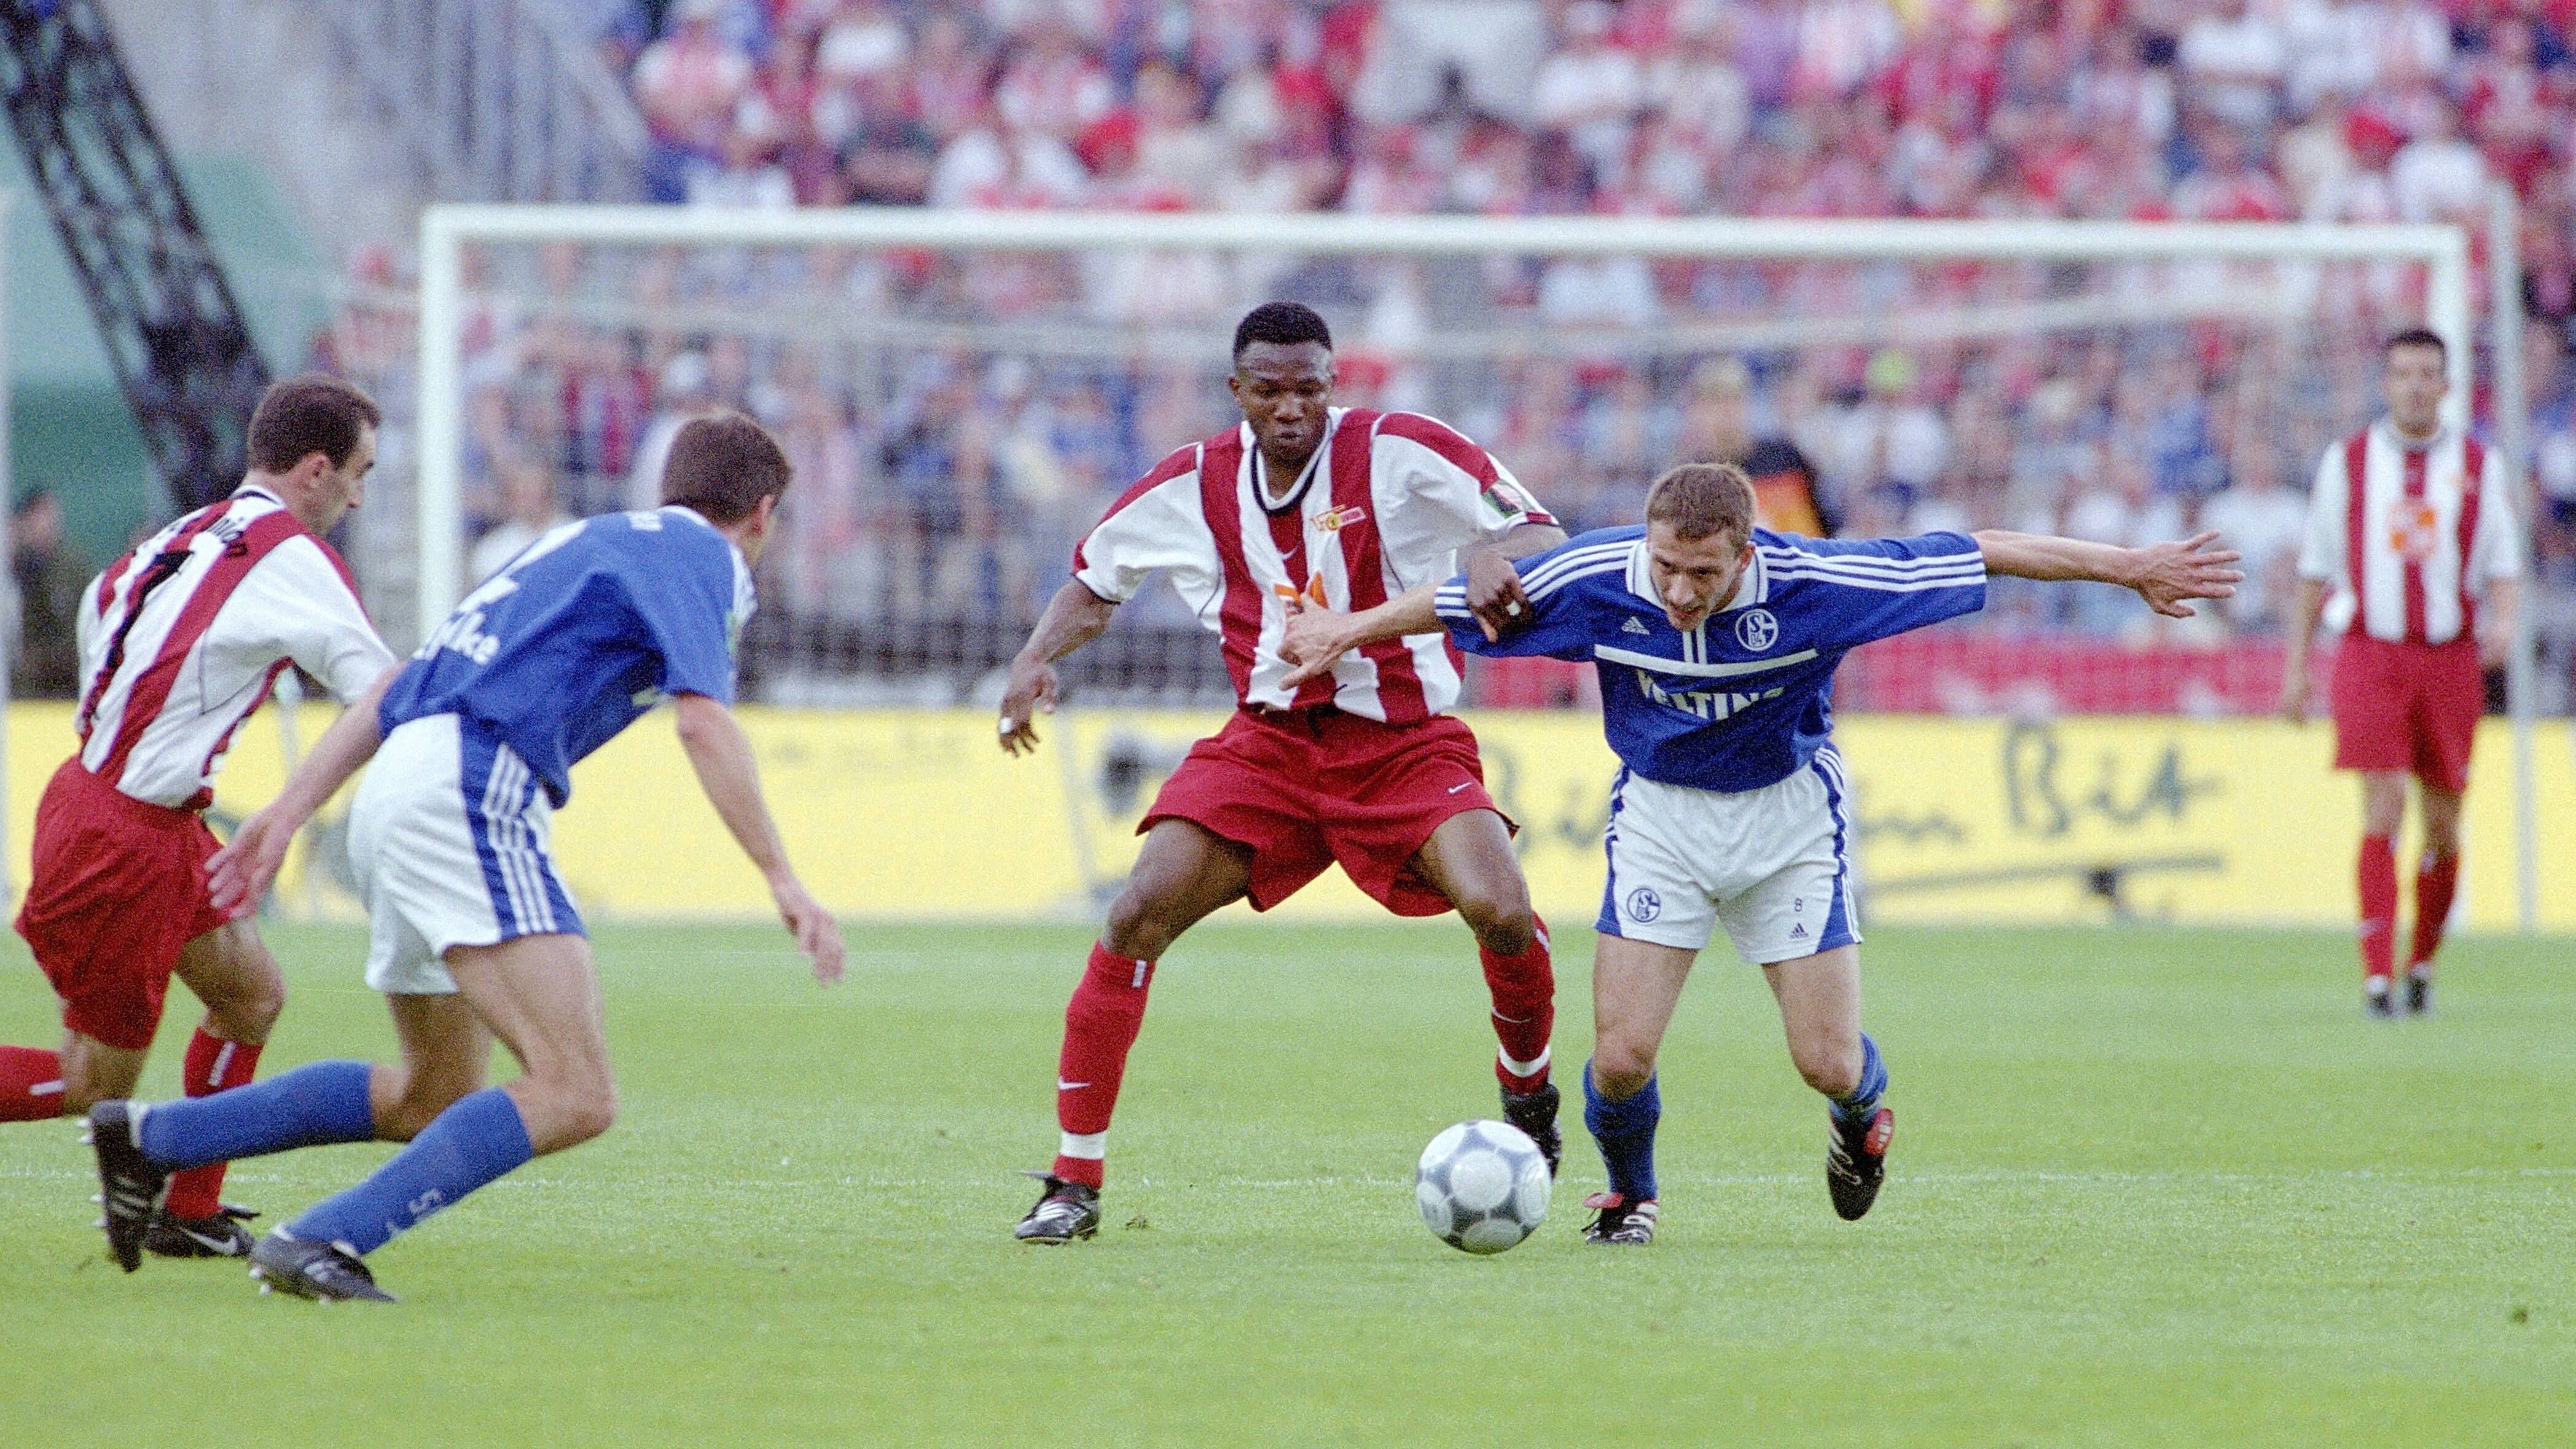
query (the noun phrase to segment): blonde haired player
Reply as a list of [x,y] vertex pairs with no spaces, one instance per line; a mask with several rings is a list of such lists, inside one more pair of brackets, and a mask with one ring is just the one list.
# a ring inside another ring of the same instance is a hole
[[1644,526],[1593,531],[1517,565],[1529,608],[1499,639],[1488,637],[1467,604],[1464,579],[1420,589],[1353,615],[1308,608],[1292,621],[1281,649],[1306,675],[1376,641],[1441,631],[1466,652],[1593,661],[1601,674],[1604,734],[1620,760],[1605,839],[1608,862],[1594,970],[1595,1053],[1585,1072],[1586,1120],[1608,1169],[1609,1191],[1592,1197],[1587,1242],[1635,1247],[1652,1242],[1659,1211],[1653,1147],[1661,1110],[1656,1055],[1690,968],[1720,927],[1775,990],[1790,1054],[1802,1077],[1830,1102],[1826,1181],[1837,1215],[1854,1221],[1874,1203],[1895,1125],[1877,1043],[1860,1029],[1859,929],[1849,890],[1848,790],[1830,737],[1832,673],[1850,648],[1982,609],[1989,575],[2116,584],[2134,590],[2162,614],[2190,616],[2192,599],[2227,598],[2241,577],[2212,534],[2138,549],[1998,531],[1871,540],[1816,540],[1758,529],[1751,481],[1733,464],[1689,464],[1668,471],[1647,494]]
[[2495,454],[2440,418],[2448,389],[2445,343],[2429,329],[2397,333],[2382,347],[2387,416],[2326,450],[2312,496],[2281,708],[2292,722],[2305,723],[2312,699],[2311,643],[2321,623],[2338,635],[2331,694],[2336,731],[2335,768],[2362,772],[2364,823],[2357,865],[2360,947],[2367,1009],[2384,1018],[2402,1009],[2393,992],[2397,881],[2393,839],[2403,818],[2407,776],[2416,778],[2426,845],[2416,874],[2416,909],[2403,1011],[2429,1009],[2432,968],[2459,878],[2460,815],[2475,730],[2484,703],[2483,669],[2504,662],[2512,639],[2522,563],[2506,478]]

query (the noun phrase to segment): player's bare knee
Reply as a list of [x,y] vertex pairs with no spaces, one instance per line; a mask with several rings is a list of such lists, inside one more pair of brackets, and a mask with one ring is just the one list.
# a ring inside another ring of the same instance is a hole
[[67,1070],[60,1099],[60,1110],[63,1115],[83,1115],[99,1101],[118,1095],[105,1089],[104,1084],[78,1077]]
[[1112,953],[1135,960],[1155,961],[1179,933],[1182,923],[1173,922],[1170,911],[1161,903],[1147,897],[1132,887],[1122,891],[1110,907],[1101,940]]
[[1642,1090],[1653,1077],[1655,1069],[1655,1053],[1651,1048],[1605,1040],[1597,1044],[1591,1068],[1594,1084],[1604,1098],[1615,1101],[1624,1100]]
[[221,1001],[208,1003],[208,1014],[221,1037],[250,1047],[262,1045],[282,1013],[286,997],[283,980],[272,973],[264,979],[253,982],[241,993]]
[[587,1141],[606,1133],[615,1123],[618,1103],[614,1086],[604,1079],[566,1088],[559,1099],[559,1147]]
[[1802,1077],[1811,1088],[1829,1097],[1843,1097],[1858,1086],[1863,1066],[1863,1053],[1857,1040],[1846,1041],[1792,1043],[1793,1060]]
[[1516,957],[1526,953],[1535,942],[1535,918],[1525,889],[1509,888],[1494,891],[1470,890],[1455,905],[1483,948],[1498,955]]

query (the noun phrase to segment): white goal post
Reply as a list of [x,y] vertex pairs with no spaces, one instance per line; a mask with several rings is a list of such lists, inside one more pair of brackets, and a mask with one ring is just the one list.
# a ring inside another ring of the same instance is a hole
[[[424,629],[450,610],[462,592],[463,323],[469,301],[463,252],[475,243],[588,243],[612,245],[912,247],[953,251],[1216,251],[1358,256],[1621,256],[1726,261],[1870,261],[2414,263],[2426,269],[2425,322],[2450,344],[2450,420],[2468,421],[2475,326],[2470,235],[2458,226],[2136,222],[1412,216],[1018,212],[893,208],[754,209],[710,207],[467,204],[431,206],[423,214],[420,264],[417,470],[417,616]],[[2520,921],[2530,930],[2538,912],[2528,667],[2514,676]],[[2499,442],[2516,477],[2521,463],[2518,308],[2496,307],[2498,416],[2509,420]],[[2507,297],[2510,257],[2499,253],[2497,295]],[[2498,200],[2498,216],[2510,217],[2510,192]],[[2517,661],[2529,655],[2527,625]]]

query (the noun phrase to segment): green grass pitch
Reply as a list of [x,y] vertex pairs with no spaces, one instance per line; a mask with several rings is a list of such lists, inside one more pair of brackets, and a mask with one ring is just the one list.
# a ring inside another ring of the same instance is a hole
[[[1663,1233],[1642,1253],[1583,1248],[1578,1201],[1601,1171],[1570,1107],[1568,1170],[1540,1234],[1498,1259],[1463,1256],[1423,1232],[1409,1200],[1412,1158],[1440,1126],[1494,1111],[1480,984],[1464,932],[1451,925],[1203,930],[1170,956],[1127,1080],[1101,1238],[1061,1250],[1022,1249],[1007,1237],[1053,1144],[1050,1083],[1060,1012],[1087,937],[1079,928],[854,928],[850,980],[817,989],[775,929],[609,929],[599,939],[624,1116],[607,1139],[532,1165],[376,1255],[398,1309],[260,1299],[235,1264],[158,1262],[120,1276],[89,1226],[89,1161],[68,1123],[0,1127],[0,1419],[23,1444],[969,1444],[1840,1445],[2551,1445],[2576,1443],[2576,984],[2566,942],[2459,942],[2433,1018],[2365,1021],[2340,937],[2175,931],[1882,932],[1867,949],[1868,1023],[1888,1051],[1901,1127],[1880,1206],[1859,1226],[1832,1217],[1820,1177],[1823,1109],[1791,1073],[1757,973],[1712,959],[1684,1001],[1664,1063]],[[293,994],[266,1067],[390,1049],[382,1010],[358,979],[355,931],[275,928]],[[228,1197],[285,1213],[355,1178],[388,1150],[370,1145],[275,1157],[238,1167]],[[0,974],[0,1040],[51,1041],[51,999],[16,944]],[[1587,1044],[1588,932],[1563,934],[1560,1052],[1569,1083]],[[148,1090],[167,1095],[191,1007],[179,991]]]

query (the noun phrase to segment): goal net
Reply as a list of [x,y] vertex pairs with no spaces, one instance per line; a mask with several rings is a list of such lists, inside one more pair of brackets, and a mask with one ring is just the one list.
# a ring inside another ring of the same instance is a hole
[[[2377,338],[2420,323],[2449,336],[2465,409],[2474,291],[2465,238],[2452,227],[1415,218],[446,206],[428,215],[422,256],[417,530],[386,536],[367,569],[390,627],[434,617],[543,518],[649,503],[660,447],[681,416],[712,405],[746,408],[782,435],[799,472],[745,659],[756,698],[937,703],[967,698],[1016,649],[1084,527],[1160,454],[1234,419],[1223,384],[1231,323],[1252,304],[1282,296],[1314,304],[1335,329],[1343,402],[1430,411],[1485,444],[1574,528],[1632,522],[1646,481],[1671,462],[1760,448],[1763,469],[1813,472],[1813,513],[1794,488],[1765,494],[1783,526],[1867,534],[2002,525],[2129,541],[2219,525],[2256,555],[2252,588],[2199,625],[2171,630],[2113,591],[2001,591],[1981,623],[1856,657],[1843,696],[1856,708],[2218,714],[2259,708],[2275,688],[2292,524],[2320,449],[2372,413]],[[1168,592],[1140,598],[1074,672],[1092,699],[1221,703],[1227,688],[1212,642]],[[1544,702],[1574,687],[1540,667],[1486,670],[1476,684],[1488,702]]]
[[[2062,891],[2180,919],[2269,919],[2282,893],[2347,872],[2322,844],[2272,877],[2244,869],[2243,828],[2208,813],[2209,786],[2150,729],[2034,736],[2025,724],[2093,715],[2191,720],[2262,714],[2277,698],[2303,498],[2323,448],[2376,413],[2378,342],[2401,327],[2428,326],[2450,343],[2452,421],[2467,422],[2489,290],[2453,226],[1195,214],[447,206],[424,216],[414,372],[398,346],[413,318],[357,323],[344,356],[383,359],[378,386],[417,432],[388,440],[388,493],[356,542],[372,606],[394,640],[417,633],[549,520],[651,503],[662,446],[684,418],[718,405],[746,409],[780,434],[797,470],[743,649],[744,698],[780,705],[985,705],[1088,525],[1161,454],[1237,420],[1224,386],[1232,324],[1264,299],[1306,301],[1334,328],[1342,402],[1432,412],[1489,448],[1573,529],[1633,522],[1649,480],[1672,462],[1721,456],[1749,463],[1776,526],[1864,535],[1997,526],[2135,542],[2217,527],[2250,558],[2240,598],[2179,625],[2114,589],[1997,586],[1980,617],[1856,652],[1836,688],[1847,717],[2017,721],[2010,734],[1891,734],[1975,755],[1988,820],[1975,871],[1953,870],[1937,764],[1865,804],[1858,828],[1882,899],[1918,889],[1931,918],[2052,918]],[[1121,707],[1228,704],[1219,652],[1175,594],[1153,588],[1062,670],[1100,737],[1062,759],[1082,891],[1115,883],[1135,813],[1196,728]],[[1523,833],[1525,861],[1560,915],[1596,890],[1600,800],[1564,776],[1562,811]],[[1471,705],[1581,705],[1591,672],[1542,661],[1478,662]],[[2517,735],[2514,850],[2495,849],[2480,911],[2513,893],[2534,921],[2536,841],[2527,728]],[[2305,736],[2263,735],[2264,760],[2237,752],[2239,811],[2275,776],[2319,769]],[[990,828],[960,826],[953,881],[992,873]],[[2519,892],[2498,892],[2506,854],[2519,855]],[[2127,880],[2182,882],[2143,898]]]

